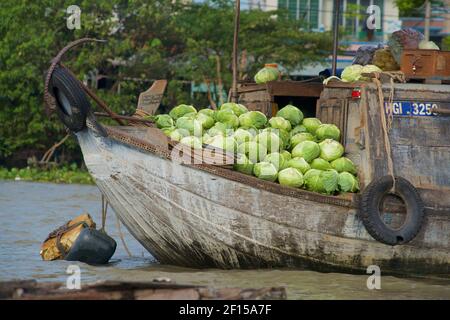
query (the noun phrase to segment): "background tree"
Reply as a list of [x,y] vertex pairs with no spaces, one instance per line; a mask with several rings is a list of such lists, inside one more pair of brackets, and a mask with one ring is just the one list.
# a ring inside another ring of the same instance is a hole
[[[398,8],[399,8],[399,12],[401,17],[422,17],[425,15],[424,11],[422,7],[424,6],[425,2],[425,0],[395,0],[395,2]],[[444,7],[444,2],[441,0],[431,0],[431,4],[435,6]]]
[[[231,56],[233,25],[233,2],[228,0],[215,0],[199,4],[170,0],[93,0],[76,1],[81,9],[81,30],[67,30],[66,25],[66,8],[73,4],[73,0],[17,0],[13,1],[0,1],[0,124],[0,164],[19,165],[31,155],[40,156],[50,146],[65,135],[64,127],[55,119],[48,119],[43,110],[43,79],[52,57],[69,42],[84,37],[91,37],[109,40],[106,44],[86,45],[77,49],[66,58],[67,63],[82,80],[91,73],[107,76],[113,84],[97,92],[116,112],[126,114],[134,111],[139,92],[147,89],[154,79],[169,79],[168,89],[163,101],[164,105],[171,106],[181,103],[191,103],[199,107],[221,102],[219,98],[212,100],[203,95],[191,95],[190,82],[202,83],[209,82],[212,88],[221,88],[227,93],[231,83]],[[269,12],[252,10],[242,12],[240,40],[241,58],[241,78],[251,79],[258,69],[268,62],[280,63],[287,71],[301,68],[307,64],[322,61],[330,53],[331,39],[329,33],[314,33],[307,31],[301,21],[291,20],[283,11]],[[80,151],[72,138],[58,153],[59,159],[80,160]]]

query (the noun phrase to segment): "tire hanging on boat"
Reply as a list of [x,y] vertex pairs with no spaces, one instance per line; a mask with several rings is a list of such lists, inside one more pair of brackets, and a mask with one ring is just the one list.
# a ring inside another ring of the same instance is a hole
[[[390,192],[393,185],[393,180],[392,176],[383,176],[371,182],[362,193],[359,209],[359,215],[367,231],[373,238],[382,243],[394,246],[400,244],[404,244],[414,239],[419,232],[424,222],[424,205],[416,188],[407,180],[401,177],[395,177],[395,193]],[[403,225],[395,229],[390,227],[383,222],[380,211],[384,199],[387,194],[394,194],[399,197],[405,202],[406,214]]]
[[55,99],[56,101],[56,111],[58,116],[67,128],[74,132],[78,132],[82,130],[86,127],[86,118],[91,106],[87,96],[78,81],[68,71],[61,67],[56,67],[53,72],[50,84],[50,91]]

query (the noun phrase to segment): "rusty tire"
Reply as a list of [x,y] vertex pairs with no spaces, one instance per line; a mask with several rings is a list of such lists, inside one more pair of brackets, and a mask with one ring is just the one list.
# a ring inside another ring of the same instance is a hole
[[74,132],[82,131],[86,126],[86,117],[91,107],[88,98],[79,82],[69,72],[63,68],[57,67],[53,72],[50,82],[50,87],[49,89],[56,101],[56,113],[65,126]]
[[395,177],[396,181],[396,186],[394,194],[399,197],[404,201],[407,212],[403,225],[396,229],[391,228],[383,222],[380,213],[380,207],[385,196],[390,193],[393,184],[393,180],[391,176],[383,176],[371,182],[362,192],[359,211],[359,216],[369,234],[376,240],[382,243],[393,246],[407,243],[416,237],[422,227],[424,219],[424,205],[416,188],[408,181],[401,177]]

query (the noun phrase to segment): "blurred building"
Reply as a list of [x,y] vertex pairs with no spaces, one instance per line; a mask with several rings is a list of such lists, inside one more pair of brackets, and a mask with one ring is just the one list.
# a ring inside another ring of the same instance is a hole
[[[442,0],[443,5],[438,3],[432,3],[431,11],[430,28],[430,39],[439,45],[442,43],[442,39],[450,35],[450,0]],[[425,19],[424,21],[425,9],[423,5],[422,7],[418,7],[414,17],[401,17],[403,27],[409,27],[424,33],[425,27]]]
[[[341,0],[341,11],[340,24],[345,33],[345,37],[349,40],[358,41],[383,41],[387,39],[388,34],[401,28],[401,22],[398,9],[395,5],[395,0]],[[314,31],[327,31],[332,29],[334,8],[334,0],[248,0],[248,9],[272,10],[281,9],[288,10],[290,16],[294,19],[300,19],[305,22],[305,27]],[[375,5],[379,7],[380,11],[380,28],[376,30],[371,30],[367,28],[367,21],[370,15],[367,11],[370,5]]]

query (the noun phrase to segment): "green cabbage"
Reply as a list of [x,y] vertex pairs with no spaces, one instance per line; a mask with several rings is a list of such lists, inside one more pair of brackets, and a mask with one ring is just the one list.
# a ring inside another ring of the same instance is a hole
[[241,144],[245,142],[251,141],[253,138],[253,136],[251,132],[241,128],[240,128],[236,130],[233,135],[235,139],[238,144]]
[[301,173],[305,174],[307,171],[311,169],[310,165],[308,163],[304,158],[300,157],[295,157],[288,161],[288,167],[296,168],[297,169],[301,171]]
[[332,167],[329,162],[321,158],[315,158],[311,163],[311,167],[312,169],[325,170],[332,169]]
[[340,131],[338,127],[336,125],[332,124],[321,124],[316,131],[316,135],[319,140],[321,141],[327,139],[332,139],[338,141],[339,141],[340,135]]
[[180,143],[184,144],[196,149],[200,149],[202,148],[202,144],[201,140],[197,137],[193,136],[189,136],[182,138],[180,141]]
[[319,143],[320,149],[320,157],[325,160],[330,162],[339,158],[343,155],[344,151],[344,147],[338,142],[334,140],[330,139],[325,139],[325,140]]
[[359,184],[357,178],[352,175],[351,173],[347,172],[341,172],[339,175],[338,181],[339,189],[344,192],[357,192],[359,189]]
[[256,111],[250,111],[239,116],[239,120],[240,124],[243,128],[252,128],[261,129],[265,126],[267,122],[267,118],[262,112]]
[[352,174],[356,174],[357,172],[356,168],[353,162],[349,159],[345,157],[341,157],[331,162],[331,164],[332,168],[339,172],[348,172]]
[[299,133],[291,137],[290,142],[290,146],[293,148],[300,143],[304,141],[314,141],[314,136],[311,134],[307,132],[302,132],[304,133]]
[[275,68],[270,67],[266,67],[258,71],[254,78],[255,82],[258,84],[266,83],[266,82],[278,80],[279,76],[279,71]]
[[204,129],[208,129],[212,127],[215,123],[215,119],[209,116],[204,113],[198,113],[196,117],[196,120],[200,122],[203,128]]
[[225,150],[225,151],[233,153],[235,152],[237,148],[237,144],[233,137],[227,136],[229,137],[226,137],[221,135],[217,135],[213,137],[204,142],[207,144],[213,147]]
[[320,176],[322,172],[321,170],[313,169],[309,169],[304,175],[304,182],[307,189],[311,191],[323,193],[325,192],[324,186],[322,180]]
[[273,164],[277,169],[277,170],[281,170],[287,167],[287,162],[284,157],[283,155],[278,152],[274,152],[269,154],[264,158],[264,162],[268,162]]
[[433,50],[440,50],[440,49],[433,41],[429,41],[424,40],[420,41],[418,47],[420,48],[418,49]]
[[280,148],[283,149],[288,149],[290,145],[290,136],[288,131],[282,129],[278,129],[270,127],[263,129],[262,133],[263,132],[271,132],[275,134],[281,139],[281,143]]
[[360,80],[363,68],[361,65],[355,64],[347,67],[342,71],[341,78],[343,82],[354,82]]
[[248,110],[244,105],[231,102],[227,102],[229,103],[224,103],[220,108],[220,110],[231,110],[235,115],[239,117],[241,115],[247,112],[248,112]]
[[331,194],[338,190],[338,181],[339,175],[337,171],[333,170],[328,170],[324,171],[315,169],[311,169],[305,173],[304,177],[306,186],[308,190],[316,192],[323,193]]
[[165,127],[167,128],[162,128],[161,130],[165,135],[170,136],[170,134],[177,128],[173,127]]
[[292,105],[286,105],[286,106],[278,111],[276,115],[277,117],[281,117],[289,121],[292,126],[293,127],[299,125],[302,121],[304,116],[300,109]]
[[338,186],[339,174],[336,170],[330,169],[332,170],[321,171],[320,178],[322,180],[322,184],[326,194],[331,194],[338,190]]
[[371,64],[363,66],[361,74],[362,73],[367,73],[378,72],[382,72],[382,71],[379,67],[375,65],[369,65]]
[[281,153],[286,161],[288,161],[292,159],[292,156],[290,152],[286,150],[283,150]]
[[295,126],[290,132],[290,135],[291,137],[299,133],[303,133],[308,131],[306,129],[303,125],[299,125]]
[[278,174],[278,172],[276,168],[272,163],[265,162],[261,162],[254,165],[254,167],[253,172],[255,176],[261,179],[271,181],[276,181]]
[[198,120],[190,118],[191,117],[182,117],[177,119],[176,123],[176,127],[180,129],[184,129],[189,131],[190,135],[201,136],[202,136],[202,125]]
[[226,125],[222,123],[218,122],[216,122],[214,126],[210,128],[207,132],[208,135],[212,137],[212,136],[221,135],[226,135],[227,133],[227,129],[228,129]]
[[368,81],[371,79],[362,75],[365,74],[369,74],[375,72],[382,72],[382,71],[378,66],[374,65],[364,65],[361,72],[361,76],[360,80],[364,81]]
[[286,130],[286,131],[290,131],[291,129],[291,123],[287,120],[281,117],[272,117],[269,121],[269,123],[272,128]]
[[200,114],[204,114],[214,119],[215,120],[216,115],[216,111],[208,108],[204,108],[206,109],[202,109],[197,112]]
[[217,112],[216,117],[217,122],[219,122],[225,124],[228,128],[232,128],[235,129],[239,127],[239,118],[235,115],[233,111],[228,109],[224,109],[226,110],[221,110]]
[[189,105],[181,104],[181,105],[174,107],[169,113],[170,116],[175,120],[179,119],[180,118],[189,113],[197,113],[196,109],[193,106]]
[[288,168],[281,170],[278,174],[278,180],[281,185],[289,186],[291,187],[300,188],[303,184],[304,183],[302,174],[298,169],[292,168]]
[[320,120],[316,118],[305,118],[302,123],[305,128],[306,128],[307,132],[308,132],[314,135],[321,124],[322,124]]
[[255,139],[257,142],[262,144],[266,147],[269,152],[274,152],[281,151],[283,144],[283,142],[279,136],[275,133],[271,131],[263,131],[256,136]]
[[259,143],[255,141],[248,141],[250,142],[245,142],[238,146],[238,153],[245,154],[251,161],[255,163],[260,161],[261,160],[265,157],[267,153],[267,149],[264,145]]
[[318,157],[320,153],[320,149],[319,145],[315,142],[311,141],[304,141],[295,146],[291,153],[294,158],[297,157],[303,157],[307,162],[311,162],[314,159]]
[[254,164],[243,154],[238,154],[237,157],[236,162],[233,167],[234,169],[240,172],[248,175],[252,175],[253,173]]
[[210,142],[212,138],[208,133],[204,133],[202,137],[202,143],[204,144],[208,144],[209,140]]
[[172,127],[174,126],[174,122],[172,118],[169,115],[165,114],[161,114],[154,117],[155,121],[156,124],[159,129],[170,127]]
[[183,138],[189,136],[189,131],[184,129],[176,129],[172,131],[169,136],[172,140],[179,141]]

